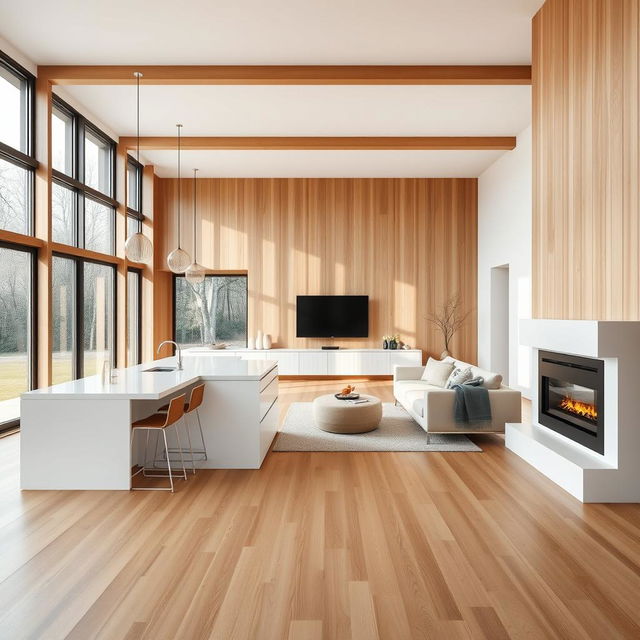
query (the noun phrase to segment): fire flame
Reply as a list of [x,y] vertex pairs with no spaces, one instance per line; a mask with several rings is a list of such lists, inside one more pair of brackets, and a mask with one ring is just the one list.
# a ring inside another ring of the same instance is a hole
[[565,395],[560,404],[561,408],[571,413],[593,420],[597,420],[597,410],[595,405],[575,400]]

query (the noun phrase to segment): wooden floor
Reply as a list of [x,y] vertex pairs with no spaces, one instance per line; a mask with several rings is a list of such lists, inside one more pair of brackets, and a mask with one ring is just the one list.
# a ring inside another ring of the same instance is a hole
[[[503,440],[495,436],[475,436],[484,453],[271,453],[260,471],[200,471],[173,495],[154,492],[20,492],[18,488],[18,435],[0,439],[0,639],[33,638],[116,639],[285,638],[421,639],[489,638],[640,638],[640,505],[582,505],[504,448]],[[309,400],[337,383],[282,382],[282,412],[291,401]],[[360,383],[360,389],[391,401],[390,382]]]

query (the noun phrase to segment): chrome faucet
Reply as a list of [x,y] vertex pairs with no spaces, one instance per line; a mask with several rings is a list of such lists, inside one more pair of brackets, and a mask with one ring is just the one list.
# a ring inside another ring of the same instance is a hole
[[182,356],[181,349],[177,342],[170,340],[166,340],[161,342],[157,349],[157,353],[159,353],[161,348],[166,344],[172,344],[176,346],[177,352],[177,370],[183,370],[182,361]]

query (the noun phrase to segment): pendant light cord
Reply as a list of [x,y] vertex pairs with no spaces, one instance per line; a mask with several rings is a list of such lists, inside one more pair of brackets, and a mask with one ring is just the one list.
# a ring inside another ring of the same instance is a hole
[[181,164],[180,141],[180,132],[182,125],[177,123],[177,142],[178,160],[177,164],[178,170],[178,230],[177,234],[178,244],[178,249],[182,248],[181,247],[181,183],[180,179],[181,173]]
[[194,235],[194,263],[197,263],[197,240],[196,217],[197,213],[196,200],[197,196],[196,181],[196,176],[198,169],[194,168],[193,193],[193,203]]
[[143,74],[139,72],[134,72],[137,80],[137,98],[136,102],[137,104],[137,135],[136,158],[139,164],[140,162],[140,78]]

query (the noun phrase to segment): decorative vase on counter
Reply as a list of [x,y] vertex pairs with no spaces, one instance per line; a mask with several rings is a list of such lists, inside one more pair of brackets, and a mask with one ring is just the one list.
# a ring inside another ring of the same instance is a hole
[[247,349],[250,350],[255,350],[256,347],[255,338],[252,337],[248,337],[247,342]]
[[262,348],[266,350],[271,349],[272,345],[272,339],[270,334],[264,334],[263,337],[263,341]]
[[398,345],[398,344],[395,340],[391,340],[389,343],[389,349],[394,350],[396,350]]
[[446,349],[441,353],[440,358],[442,360],[443,360],[451,355],[449,351]]
[[389,348],[389,344],[387,340],[385,338],[383,341],[383,349],[387,349]]
[[260,350],[264,349],[263,348],[263,331],[259,330],[256,337],[255,344],[255,349]]

